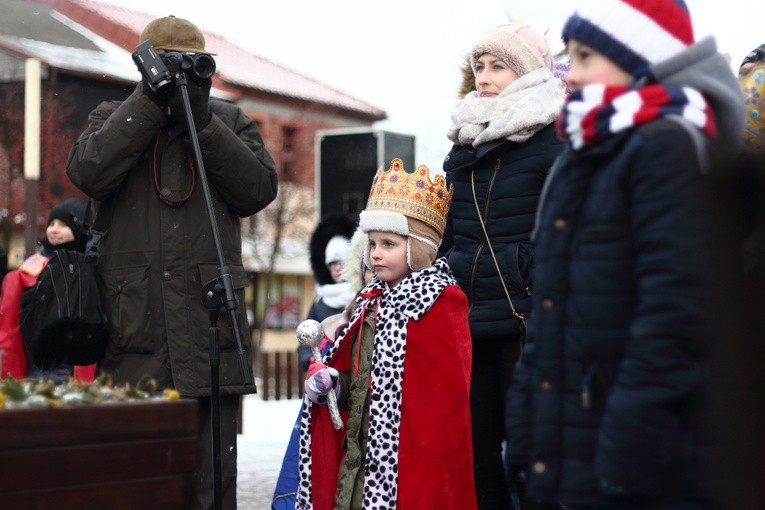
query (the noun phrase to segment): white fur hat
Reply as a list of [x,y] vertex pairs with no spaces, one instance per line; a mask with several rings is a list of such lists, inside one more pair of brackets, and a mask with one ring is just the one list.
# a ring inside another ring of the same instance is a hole
[[344,260],[349,249],[350,243],[349,239],[342,236],[334,236],[329,241],[325,249],[325,264],[328,266],[334,263],[343,261]]
[[[366,233],[372,231],[391,232],[407,238],[407,263],[410,270],[418,271],[432,265],[442,239],[441,234],[432,226],[416,218],[408,217],[396,212],[375,210],[371,211],[365,211],[360,212],[360,218],[359,229]],[[364,250],[364,262],[369,268],[373,267],[368,242]]]

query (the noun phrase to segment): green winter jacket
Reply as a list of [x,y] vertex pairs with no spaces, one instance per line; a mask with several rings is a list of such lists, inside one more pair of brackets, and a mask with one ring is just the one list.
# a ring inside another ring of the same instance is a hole
[[[174,387],[186,396],[210,396],[209,315],[200,298],[201,285],[217,277],[219,264],[198,169],[192,170],[190,144],[185,138],[185,128],[167,129],[164,113],[140,91],[140,84],[124,102],[103,102],[89,115],[90,124],[72,148],[67,163],[67,173],[74,184],[97,201],[99,218],[108,217],[108,226],[98,245],[101,292],[110,327],[107,352],[98,368],[112,374],[116,383],[136,383],[144,376],[155,378],[159,387]],[[211,121],[198,135],[226,265],[230,272],[238,304],[236,314],[244,348],[249,352],[248,326],[244,304],[244,287],[249,283],[241,259],[240,218],[255,214],[274,199],[278,190],[275,166],[254,123],[237,106],[213,99],[210,103]],[[220,353],[220,390],[222,395],[255,392],[254,384],[245,385],[241,374],[230,315],[223,308],[218,325]],[[159,197],[160,191],[170,202],[183,203],[171,206]]]
[[[347,432],[344,444],[346,451],[340,466],[335,501],[335,510],[351,510],[362,509],[364,482],[364,461],[367,449],[370,396],[369,386],[375,329],[374,314],[370,312],[364,318],[364,325],[361,329],[361,343],[356,337],[351,347],[352,371],[340,373],[341,389],[350,388],[350,391],[341,391],[338,406],[342,409],[348,409]],[[353,364],[358,359],[358,374]]]

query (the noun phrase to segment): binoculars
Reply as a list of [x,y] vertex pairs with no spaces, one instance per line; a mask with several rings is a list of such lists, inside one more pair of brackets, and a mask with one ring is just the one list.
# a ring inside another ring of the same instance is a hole
[[159,56],[151,42],[147,40],[137,46],[136,50],[132,55],[133,60],[150,88],[155,91],[173,82],[175,76],[169,69],[175,72],[183,72],[194,76],[200,79],[208,79],[214,75],[216,68],[215,60],[209,54],[197,53],[166,52]]

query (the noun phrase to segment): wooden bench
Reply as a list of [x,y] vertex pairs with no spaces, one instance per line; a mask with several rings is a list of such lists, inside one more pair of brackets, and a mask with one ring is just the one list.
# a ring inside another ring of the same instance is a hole
[[56,408],[0,410],[0,507],[5,510],[22,509],[91,509],[189,509],[195,506],[195,473],[197,462],[197,402],[193,398],[174,401],[145,401]]

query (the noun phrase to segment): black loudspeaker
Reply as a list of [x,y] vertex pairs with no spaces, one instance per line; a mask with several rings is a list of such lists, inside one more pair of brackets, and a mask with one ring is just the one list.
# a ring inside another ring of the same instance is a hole
[[342,214],[358,222],[358,215],[365,208],[373,177],[380,166],[388,167],[392,159],[399,158],[408,172],[415,172],[415,136],[376,130],[357,130],[321,130],[316,133],[317,152],[317,190],[319,213],[320,219],[335,214]]

